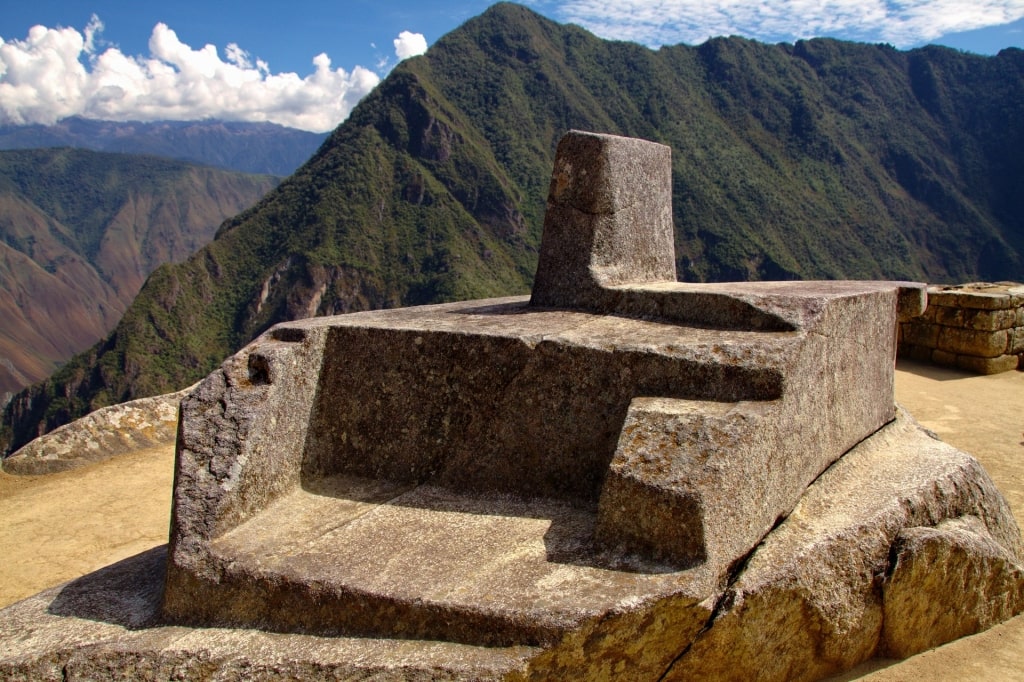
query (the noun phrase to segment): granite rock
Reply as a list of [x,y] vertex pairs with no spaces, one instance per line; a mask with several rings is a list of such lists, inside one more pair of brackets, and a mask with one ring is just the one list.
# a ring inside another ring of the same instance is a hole
[[3,470],[9,474],[26,475],[48,474],[71,469],[132,451],[174,443],[177,431],[179,402],[191,391],[191,387],[175,393],[136,400],[99,409],[82,418],[37,438],[2,460]]

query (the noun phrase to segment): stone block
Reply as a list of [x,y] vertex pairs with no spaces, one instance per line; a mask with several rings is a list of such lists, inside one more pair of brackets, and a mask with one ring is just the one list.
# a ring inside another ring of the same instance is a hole
[[1016,309],[987,310],[968,308],[952,308],[944,306],[931,305],[926,312],[925,319],[943,326],[964,328],[983,331],[993,331],[1007,329],[1014,326],[1016,318]]
[[907,322],[900,325],[903,331],[903,343],[932,349],[938,347],[939,328],[937,325],[920,322]]
[[968,355],[985,358],[994,358],[1006,353],[1009,346],[1009,338],[1006,330],[990,332],[948,327],[938,327],[936,348],[960,355]]
[[931,361],[933,349],[927,347],[908,344],[903,343],[898,346],[898,356],[921,362],[927,362]]
[[953,308],[989,310],[1016,309],[1024,304],[1024,285],[1014,282],[1002,282],[998,283],[972,283],[954,286],[928,286],[928,296],[931,304]]
[[577,308],[597,305],[599,287],[675,280],[674,237],[671,207],[671,149],[666,146],[632,138],[571,131],[559,143],[549,189],[542,242],[532,296],[534,305]]
[[938,365],[950,367],[956,367],[958,356],[954,353],[953,353],[936,349],[931,351],[930,361]]
[[1013,328],[1015,324],[1016,310],[1012,309],[994,310],[983,310],[965,309],[962,319],[962,326],[975,330],[994,331]]
[[1004,546],[992,538],[984,522],[973,515],[945,520],[934,527],[916,527],[903,529],[894,544],[894,565],[883,589],[882,649],[889,657],[904,658],[989,627],[1003,621],[1024,610],[1024,570],[1017,557],[1007,552]]
[[1018,326],[1013,331],[1013,340],[1011,350],[1011,354],[1020,354],[1024,353],[1024,326]]
[[927,291],[923,288],[913,287],[905,287],[901,292],[897,306],[897,320],[900,322],[905,322],[921,316],[926,312],[928,305]]
[[982,310],[996,310],[1005,309],[1012,306],[1009,300],[1006,296],[994,293],[977,292],[967,293],[960,291],[947,292],[943,291],[933,293],[930,289],[928,298],[936,305],[956,309],[968,308]]
[[1018,364],[1018,356],[1014,355],[1003,355],[993,358],[984,358],[966,355],[960,355],[956,357],[955,367],[980,374],[990,375],[1012,370],[1017,368]]

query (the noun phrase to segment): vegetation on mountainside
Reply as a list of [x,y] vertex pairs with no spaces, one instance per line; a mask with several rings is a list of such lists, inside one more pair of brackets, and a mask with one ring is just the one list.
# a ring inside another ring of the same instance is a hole
[[250,206],[278,183],[274,177],[248,175],[154,157],[108,154],[72,149],[0,151],[0,319],[0,395],[47,377],[60,363],[93,344],[112,330],[151,271],[162,263],[182,261],[211,239],[223,220]]
[[1020,278],[1024,266],[1024,93],[1024,52],[1010,49],[995,57],[979,57],[937,47],[904,52],[885,46],[818,40],[770,46],[734,37],[652,51],[635,44],[601,41],[578,27],[560,26],[516,5],[499,4],[438,41],[425,56],[404,61],[358,106],[306,165],[255,208],[226,223],[215,241],[186,263],[156,271],[111,337],[67,365],[49,381],[15,397],[4,416],[14,443],[103,404],[177,389],[209,372],[227,355],[275,322],[294,317],[528,291],[535,262],[550,169],[557,141],[570,127],[643,137],[672,146],[678,273],[683,280],[895,277],[933,282]]

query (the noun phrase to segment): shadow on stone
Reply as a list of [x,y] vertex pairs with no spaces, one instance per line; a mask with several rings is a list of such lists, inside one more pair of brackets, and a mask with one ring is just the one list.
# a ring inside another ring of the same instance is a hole
[[100,569],[67,583],[60,591],[46,611],[51,615],[84,619],[120,626],[130,630],[145,629],[159,624],[159,606],[162,595],[166,566],[167,545],[161,545]]
[[428,485],[396,484],[379,480],[342,476],[334,476],[310,482],[304,489],[311,494],[333,498],[343,503],[368,504],[412,510],[415,514],[468,515],[501,519],[518,518],[549,523],[543,534],[546,560],[551,563],[600,568],[618,571],[651,574],[662,574],[676,572],[688,568],[652,561],[644,555],[602,549],[594,540],[595,527],[598,508],[596,503],[547,499],[530,499],[509,495],[462,494]]

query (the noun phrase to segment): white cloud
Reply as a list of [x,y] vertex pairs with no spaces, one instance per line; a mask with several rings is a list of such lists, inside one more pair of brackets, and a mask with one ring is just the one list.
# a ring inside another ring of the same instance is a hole
[[946,34],[1008,23],[1024,17],[1024,0],[619,0],[612,4],[601,0],[541,0],[540,4],[557,6],[554,13],[562,20],[578,24],[605,38],[635,41],[652,46],[681,43],[697,44],[713,36],[742,35],[770,42],[829,35],[874,42],[888,42],[902,48],[932,40]]
[[111,120],[193,120],[207,118],[252,121],[267,121],[318,132],[329,130],[345,119],[353,106],[381,80],[375,72],[357,65],[351,72],[332,67],[327,54],[317,55],[312,61],[315,70],[304,78],[292,72],[271,74],[267,63],[252,56],[233,42],[227,46],[222,60],[213,44],[197,50],[180,41],[174,31],[162,23],[155,25],[149,43],[150,57],[126,55],[113,46],[96,55],[97,38],[104,26],[95,15],[82,33],[70,28],[33,27],[24,40],[0,41],[0,120],[16,124],[33,123],[49,124],[72,115]]
[[395,52],[399,60],[423,54],[427,51],[427,42],[423,34],[415,33],[408,31],[402,31],[399,35],[393,42],[395,48]]

